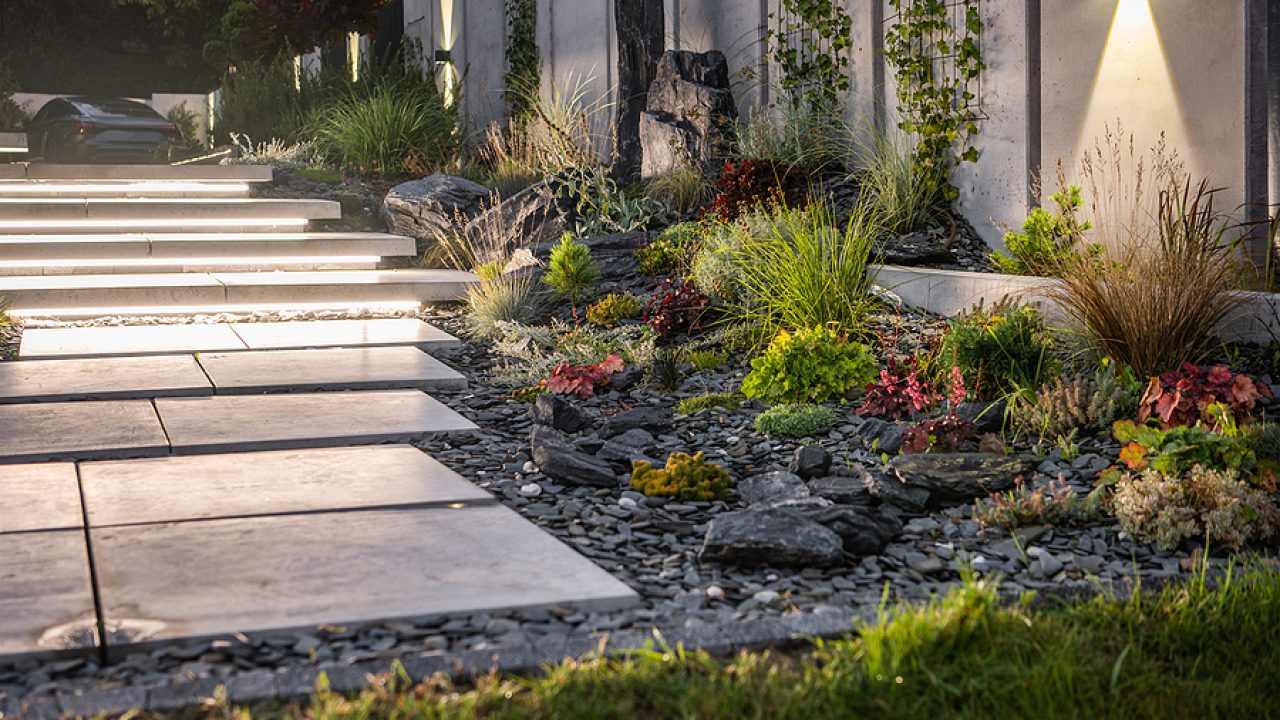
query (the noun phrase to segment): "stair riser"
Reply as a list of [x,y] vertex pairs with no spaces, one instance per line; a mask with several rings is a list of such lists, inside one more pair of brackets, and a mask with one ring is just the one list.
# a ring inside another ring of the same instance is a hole
[[27,163],[0,165],[0,179],[15,180],[59,180],[84,182],[107,181],[162,181],[191,182],[208,181],[267,182],[272,179],[272,167],[260,165],[183,165],[179,166],[161,165],[134,165]]
[[[359,240],[205,241],[161,241],[131,240],[111,242],[88,242],[42,243],[38,241],[15,243],[0,242],[0,263],[21,261],[37,263],[43,261],[172,259],[178,262],[188,258],[222,258],[343,256],[412,257],[416,249],[413,240],[390,236],[380,240]],[[10,274],[0,265],[0,275]]]
[[341,219],[341,205],[337,202],[321,200],[189,200],[175,199],[169,203],[150,199],[134,200],[96,200],[60,199],[44,200],[9,199],[0,202],[0,231],[4,231],[7,221],[56,223],[62,221],[109,220],[215,220],[298,219]]
[[166,264],[129,265],[123,259],[119,265],[0,267],[0,276],[17,277],[115,274],[180,273],[321,271],[356,270],[376,270],[381,266],[381,260],[375,256],[355,256],[351,259],[335,258],[330,261],[319,262],[307,260],[285,262],[266,258],[260,262],[250,262],[230,264],[183,264],[179,261]]
[[[173,287],[141,287],[46,289],[9,289],[2,293],[13,315],[20,317],[44,310],[102,308],[112,311],[121,307],[202,306],[221,305],[248,306],[297,304],[311,306],[322,305],[335,308],[375,306],[384,303],[397,305],[414,302],[436,303],[457,301],[465,297],[465,288],[455,283],[428,284],[262,285],[226,285],[210,284]],[[103,311],[100,315],[114,314]]]

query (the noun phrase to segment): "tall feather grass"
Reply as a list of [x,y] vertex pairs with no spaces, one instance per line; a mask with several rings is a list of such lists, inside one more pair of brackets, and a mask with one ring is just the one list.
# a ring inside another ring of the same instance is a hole
[[946,175],[944,171],[928,172],[916,168],[914,160],[914,149],[909,136],[894,127],[881,131],[867,129],[857,147],[859,169],[855,173],[862,192],[873,199],[885,233],[893,235],[900,235],[928,227],[936,223],[946,211],[947,203],[945,199]]
[[768,160],[783,168],[799,168],[811,173],[843,170],[854,156],[855,145],[851,128],[839,114],[828,109],[813,107],[803,103],[796,106],[788,104],[766,110],[758,110],[739,126],[736,150],[738,156],[745,159]]

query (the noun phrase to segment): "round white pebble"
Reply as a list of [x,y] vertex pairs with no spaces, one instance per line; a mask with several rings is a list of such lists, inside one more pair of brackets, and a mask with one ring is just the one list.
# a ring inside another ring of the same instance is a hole
[[538,496],[543,492],[543,488],[538,483],[530,483],[522,486],[520,489],[521,494],[527,497],[534,497]]

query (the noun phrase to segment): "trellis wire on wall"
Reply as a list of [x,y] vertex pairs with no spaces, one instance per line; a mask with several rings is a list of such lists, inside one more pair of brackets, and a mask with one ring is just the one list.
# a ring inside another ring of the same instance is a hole
[[[913,6],[920,2],[945,6],[947,27],[934,30],[913,40],[918,52],[928,56],[938,76],[947,80],[947,84],[956,88],[954,106],[961,114],[961,118],[973,122],[989,119],[983,107],[983,73],[979,72],[973,77],[966,80],[961,75],[961,66],[957,61],[960,55],[957,51],[958,43],[949,43],[952,47],[951,52],[935,52],[940,40],[945,41],[945,37],[958,38],[972,37],[980,48],[982,44],[982,24],[972,31],[968,25],[969,8],[976,7],[980,16],[984,10],[984,0],[901,0],[902,5]],[[884,26],[889,27],[899,24],[905,13],[899,12],[884,18]],[[962,95],[966,91],[974,96],[968,99]]]
[[768,30],[768,36],[773,46],[771,55],[782,71],[779,85],[790,102],[804,102],[809,104],[838,103],[840,94],[848,91],[850,84],[849,75],[852,22],[839,0],[776,0],[768,19],[773,23]]

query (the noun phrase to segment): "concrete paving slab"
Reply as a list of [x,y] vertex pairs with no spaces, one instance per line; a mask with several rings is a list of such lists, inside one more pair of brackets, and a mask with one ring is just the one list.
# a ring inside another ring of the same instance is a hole
[[172,396],[210,395],[214,391],[208,378],[191,355],[169,355],[165,356],[118,357],[84,359],[28,360],[0,363],[0,404],[96,399],[122,399]]
[[[292,392],[335,389],[366,390],[407,388],[449,390],[467,389],[467,379],[417,347],[389,347],[283,350],[202,354],[197,361],[213,383],[217,394],[238,394],[287,391]],[[4,386],[0,375],[0,390]]]
[[477,430],[477,426],[433,398],[417,390],[389,390],[290,394],[217,396],[202,398],[160,398],[155,402],[174,454],[188,454],[408,442],[431,434]]
[[96,307],[103,308],[102,315],[112,315],[111,308],[135,305],[195,305],[223,303],[226,299],[225,287],[211,274],[182,274],[139,273],[124,275],[98,274],[22,276],[0,276],[0,295],[14,308],[16,312],[47,309]]
[[227,303],[320,302],[327,301],[339,290],[345,300],[353,304],[384,302],[456,302],[466,297],[467,288],[477,280],[475,275],[462,271],[434,269],[405,269],[401,270],[264,273],[212,273],[213,277],[225,286]]
[[90,198],[58,197],[28,198],[0,197],[0,221],[48,221],[54,224],[67,220],[142,220],[163,219],[167,221],[182,220],[341,219],[341,205],[335,201],[312,199],[238,198]]
[[94,632],[95,614],[85,537],[83,530],[53,531],[0,535],[0,655],[46,655],[74,649],[94,648],[96,644]]
[[493,497],[413,446],[396,445],[313,449],[156,458],[140,460],[81,463],[80,470],[91,527],[364,509],[497,502]]
[[9,466],[0,472],[0,534],[41,530],[78,529],[84,527],[76,468],[73,463],[43,463]]
[[506,507],[492,506],[326,513],[120,527],[90,530],[106,623],[138,628],[134,641],[206,636],[447,614],[572,605],[593,611],[630,605],[637,597],[628,587]]
[[167,454],[169,448],[164,431],[149,400],[123,400],[119,401],[87,401],[83,402],[0,405],[0,463],[7,464],[61,460],[106,459],[153,456]]
[[22,336],[19,357],[23,359],[34,359],[148,355],[241,350],[246,349],[246,345],[228,324],[180,324],[174,325],[85,327],[26,329]]
[[413,345],[425,350],[458,348],[462,345],[458,339],[416,318],[391,318],[389,319],[313,321],[258,323],[234,323],[232,327],[248,348],[255,350],[272,349],[372,346]]

